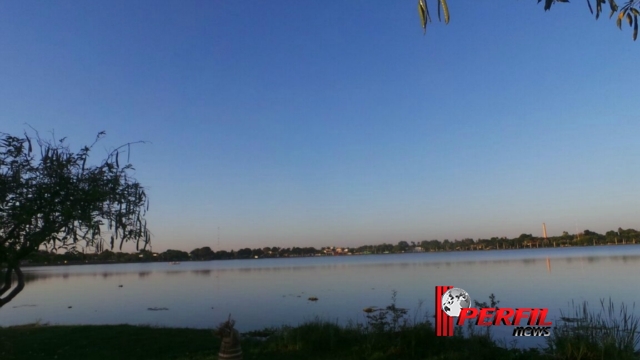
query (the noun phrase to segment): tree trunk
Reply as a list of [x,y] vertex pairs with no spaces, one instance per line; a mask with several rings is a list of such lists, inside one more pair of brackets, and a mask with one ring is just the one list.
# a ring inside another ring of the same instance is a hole
[[[24,275],[18,265],[9,265],[6,270],[6,272],[4,275],[4,282],[2,288],[0,288],[0,308],[9,302],[23,290],[24,286]],[[15,273],[18,279],[18,283],[15,288],[11,291],[4,297],[2,297],[5,293],[11,289],[12,285],[12,273]]]

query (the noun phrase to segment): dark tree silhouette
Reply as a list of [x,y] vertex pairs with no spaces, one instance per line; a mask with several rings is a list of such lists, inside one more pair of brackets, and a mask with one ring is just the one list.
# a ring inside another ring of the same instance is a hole
[[[106,133],[100,132],[91,146],[86,146],[76,153],[72,152],[63,139],[43,140],[36,130],[33,140],[26,132],[22,138],[0,132],[0,308],[12,300],[24,287],[24,276],[20,268],[21,261],[38,250],[76,252],[79,247],[103,251],[106,241],[112,250],[118,241],[121,250],[123,242],[135,241],[137,249],[146,249],[151,239],[144,217],[149,204],[144,188],[129,174],[134,170],[128,159],[132,142],[112,150],[101,163],[92,166],[86,163],[93,147]],[[123,153],[127,155],[126,165],[121,166]],[[18,284],[13,285],[15,278]]]

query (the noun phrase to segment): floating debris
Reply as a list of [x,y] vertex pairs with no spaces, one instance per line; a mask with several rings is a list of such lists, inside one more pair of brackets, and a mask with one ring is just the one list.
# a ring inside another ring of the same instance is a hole
[[119,288],[122,288],[124,286],[122,285],[118,285]]
[[368,307],[363,309],[363,311],[366,313],[371,313],[378,310],[376,307]]
[[160,311],[169,310],[168,308],[162,307],[161,308],[157,307],[152,307],[154,308],[148,308],[149,311]]
[[71,307],[73,306],[68,306],[69,309],[73,308]]
[[24,305],[13,306],[13,308],[29,307],[35,307],[38,305],[27,304],[25,305]]
[[318,301],[318,298],[316,297],[309,297],[308,300],[311,301]]

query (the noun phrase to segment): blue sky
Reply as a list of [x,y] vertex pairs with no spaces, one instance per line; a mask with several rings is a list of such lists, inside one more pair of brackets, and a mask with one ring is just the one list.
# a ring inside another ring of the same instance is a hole
[[[558,4],[548,13],[535,1],[474,2],[450,0],[451,24],[433,22],[423,36],[414,1],[268,1],[92,1],[1,2],[0,16],[0,131],[21,134],[27,123],[44,133],[51,130],[77,148],[90,142],[101,129],[108,133],[95,155],[102,156],[107,148],[138,139],[152,142],[134,147],[132,158],[138,180],[149,188],[154,251],[211,246],[214,250],[270,246],[355,246],[372,243],[540,234],[543,221],[552,235],[586,229],[601,232],[620,227],[639,228],[640,154],[636,72],[640,43],[631,40],[631,29],[618,30],[606,16],[596,21],[583,3]],[[435,2],[429,2],[435,19]]]

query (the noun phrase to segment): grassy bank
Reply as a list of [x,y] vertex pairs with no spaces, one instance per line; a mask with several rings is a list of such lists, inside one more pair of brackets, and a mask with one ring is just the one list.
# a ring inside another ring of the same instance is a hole
[[[587,304],[575,306],[573,312],[553,328],[552,337],[544,348],[523,350],[500,346],[483,330],[481,335],[459,334],[453,337],[437,337],[427,316],[420,317],[416,313],[410,319],[406,310],[391,305],[368,314],[366,324],[351,324],[344,326],[321,320],[311,321],[296,327],[284,327],[243,334],[242,345],[245,360],[253,359],[370,360],[401,359],[414,360],[461,359],[586,359],[640,359],[635,350],[638,345],[638,320],[623,306],[617,311],[611,302],[603,304],[600,312],[590,312]],[[114,326],[51,326],[35,325],[0,328],[0,360],[76,359],[81,360],[106,359],[155,359],[216,360],[220,341],[210,330],[163,328],[124,325]]]
[[[526,359],[543,358],[534,354],[500,348],[487,338],[466,339],[461,337],[437,338],[430,327],[423,325],[404,330],[394,334],[386,333],[371,334],[355,328],[347,328],[324,322],[312,322],[293,328],[284,328],[263,331],[261,335],[268,333],[270,337],[262,339],[244,335],[242,345],[245,359],[319,359],[506,359]],[[209,330],[157,328],[124,325],[114,326],[50,326],[30,325],[0,329],[0,359],[6,360],[73,359],[81,360],[106,359],[159,359],[216,360],[220,342]]]

